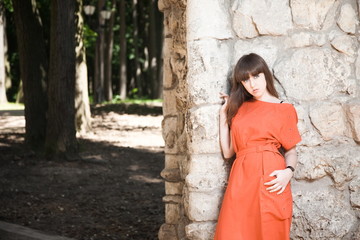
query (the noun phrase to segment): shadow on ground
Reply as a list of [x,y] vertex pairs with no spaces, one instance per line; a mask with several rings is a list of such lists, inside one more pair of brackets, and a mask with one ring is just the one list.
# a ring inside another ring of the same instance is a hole
[[26,226],[46,232],[81,240],[99,239],[157,239],[157,232],[164,219],[164,207],[161,199],[164,194],[164,184],[159,172],[163,169],[164,156],[162,148],[140,149],[116,146],[108,142],[97,142],[86,139],[79,139],[81,160],[71,162],[65,161],[48,161],[26,150],[23,145],[24,133],[17,132],[13,133],[0,133],[0,220]]

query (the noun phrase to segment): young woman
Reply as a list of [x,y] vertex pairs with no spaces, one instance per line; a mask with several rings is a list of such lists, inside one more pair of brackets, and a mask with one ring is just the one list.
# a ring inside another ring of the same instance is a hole
[[[297,165],[297,156],[295,147],[301,140],[297,127],[297,114],[295,108],[290,104],[279,100],[274,84],[272,75],[265,61],[258,55],[251,53],[240,58],[234,69],[233,81],[230,96],[220,93],[225,102],[220,111],[220,141],[223,154],[225,158],[231,158],[236,153],[236,158],[232,166],[218,221],[214,240],[289,240],[292,211],[292,196],[289,182]],[[284,154],[279,153],[281,148],[283,150]]]

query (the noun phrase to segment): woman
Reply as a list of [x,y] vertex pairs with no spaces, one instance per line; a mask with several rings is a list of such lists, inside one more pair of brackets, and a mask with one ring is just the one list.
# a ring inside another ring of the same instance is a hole
[[[297,127],[297,116],[295,108],[290,104],[279,100],[274,84],[272,75],[265,61],[258,55],[251,53],[240,58],[234,69],[233,81],[230,96],[220,93],[225,102],[220,111],[220,141],[223,154],[225,158],[231,158],[236,153],[236,158],[232,166],[218,221],[215,238],[217,240],[289,240],[292,213],[292,196],[289,182],[293,175],[297,162],[297,155],[295,147],[301,140]],[[284,154],[280,153],[279,149],[285,150]]]

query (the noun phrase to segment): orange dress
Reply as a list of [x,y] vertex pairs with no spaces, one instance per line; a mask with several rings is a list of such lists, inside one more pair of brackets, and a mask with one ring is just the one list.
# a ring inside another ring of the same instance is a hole
[[301,139],[297,127],[298,120],[295,108],[289,103],[273,103],[255,100],[243,103],[232,121],[231,132],[232,142],[236,157],[231,169],[227,186],[219,216],[214,240],[289,240],[292,214],[292,197],[290,183],[282,194],[270,193],[264,183],[275,178],[268,176],[275,170],[285,169],[286,165],[285,158],[277,151],[281,146],[286,150],[293,148]]

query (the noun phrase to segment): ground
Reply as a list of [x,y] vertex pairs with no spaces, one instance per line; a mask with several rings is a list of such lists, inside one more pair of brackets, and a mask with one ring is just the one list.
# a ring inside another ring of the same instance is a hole
[[164,194],[164,183],[159,174],[164,167],[163,140],[161,134],[161,106],[112,105],[94,107],[92,111],[93,115],[93,131],[78,137],[81,159],[73,161],[57,160],[48,160],[27,150],[24,146],[24,126],[25,122],[21,111],[0,112],[0,221],[18,224],[49,233],[81,240],[122,239],[156,239],[159,228],[164,221],[164,207],[162,200]]

